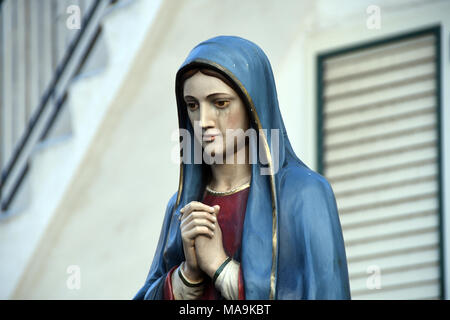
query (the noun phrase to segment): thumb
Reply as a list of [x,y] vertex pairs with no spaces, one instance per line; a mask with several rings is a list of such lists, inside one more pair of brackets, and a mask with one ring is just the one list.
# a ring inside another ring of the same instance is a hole
[[214,212],[217,216],[218,211],[219,213],[220,207],[219,205],[215,205],[213,206],[214,210]]

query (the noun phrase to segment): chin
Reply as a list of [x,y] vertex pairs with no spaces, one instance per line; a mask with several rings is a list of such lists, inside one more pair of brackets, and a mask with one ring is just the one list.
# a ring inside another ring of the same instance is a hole
[[223,148],[217,144],[216,144],[213,142],[206,145],[205,145],[203,150],[204,152],[204,159],[210,155],[211,155],[211,157],[218,159],[222,159],[224,152],[223,153]]

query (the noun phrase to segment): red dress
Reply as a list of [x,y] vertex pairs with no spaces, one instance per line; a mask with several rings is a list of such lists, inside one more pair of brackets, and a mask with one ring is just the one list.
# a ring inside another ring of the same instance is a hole
[[[218,222],[222,232],[224,250],[227,255],[235,260],[240,261],[240,252],[244,219],[245,215],[248,196],[250,188],[248,187],[244,189],[228,195],[215,195],[206,191],[203,198],[202,203],[210,206],[219,205],[220,210],[217,216]],[[223,299],[220,293],[213,284],[210,278],[205,279],[204,294],[200,299],[205,300],[210,300]],[[171,278],[172,274],[178,266],[174,266],[169,272],[166,278],[164,286],[164,298],[167,300],[174,300]],[[239,268],[239,281],[238,285],[239,289],[239,300],[245,299],[245,293],[242,272]]]

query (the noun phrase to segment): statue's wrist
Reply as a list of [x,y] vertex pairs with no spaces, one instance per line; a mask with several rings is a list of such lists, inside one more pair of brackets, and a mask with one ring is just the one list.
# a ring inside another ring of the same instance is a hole
[[199,282],[203,280],[203,277],[202,272],[200,269],[194,270],[196,269],[191,268],[185,263],[183,263],[181,267],[182,267],[183,274],[188,278],[186,279],[192,282]]
[[229,257],[224,254],[224,255],[214,261],[214,263],[212,263],[209,269],[209,270],[206,271],[207,274],[212,280],[216,272],[220,267],[228,258]]

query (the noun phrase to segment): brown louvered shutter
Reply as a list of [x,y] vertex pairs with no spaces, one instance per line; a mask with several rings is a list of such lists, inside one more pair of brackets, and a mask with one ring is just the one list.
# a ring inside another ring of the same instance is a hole
[[[440,298],[439,197],[438,124],[436,67],[436,35],[429,33],[354,50],[324,58],[321,65],[323,69],[322,95],[323,172],[332,185],[337,200],[347,253],[352,299],[413,299]],[[373,271],[372,267],[381,271],[381,289],[366,284]]]

